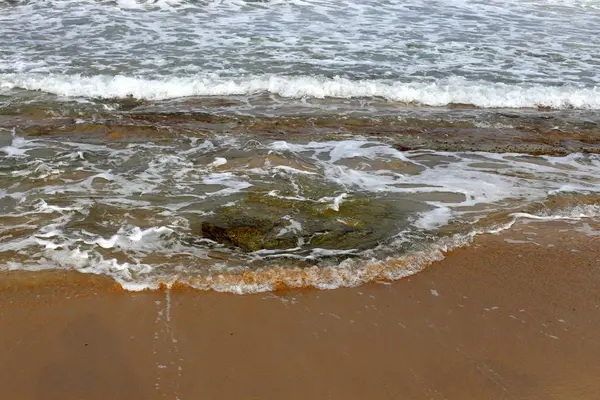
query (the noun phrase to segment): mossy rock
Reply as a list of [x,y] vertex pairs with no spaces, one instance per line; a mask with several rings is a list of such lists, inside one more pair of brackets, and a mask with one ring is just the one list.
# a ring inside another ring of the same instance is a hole
[[[200,226],[191,229],[195,234],[225,245],[235,247],[251,252],[263,249],[287,249],[296,247],[301,240],[305,249],[318,248],[333,249],[365,249],[370,248],[385,240],[408,223],[407,215],[428,209],[425,205],[395,196],[372,198],[355,194],[344,199],[337,210],[331,209],[331,203],[323,203],[311,201],[300,201],[272,196],[265,193],[250,192],[241,197],[234,206],[216,208],[216,214],[201,221]],[[290,216],[302,226],[302,231],[283,230],[290,225]],[[324,194],[333,197],[331,192]]]
[[295,236],[287,235],[278,236],[277,233],[284,225],[283,221],[274,221],[264,218],[250,217],[241,215],[228,218],[224,218],[219,222],[202,222],[201,227],[202,236],[223,244],[237,247],[245,251],[253,252],[263,249],[282,249],[296,247],[297,239]]
[[220,243],[239,247],[246,251],[256,251],[263,248],[263,241],[264,233],[260,228],[249,226],[243,226],[228,228],[209,223],[202,223],[202,232],[203,236]]
[[336,230],[315,235],[310,242],[310,247],[314,248],[337,249],[365,249],[371,247],[377,242],[377,236],[373,235],[374,231],[370,229],[354,228],[346,226],[342,226]]

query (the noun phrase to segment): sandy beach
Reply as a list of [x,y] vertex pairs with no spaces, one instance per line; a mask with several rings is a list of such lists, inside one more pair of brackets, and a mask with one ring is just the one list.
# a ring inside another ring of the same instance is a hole
[[311,0],[0,0],[0,400],[600,400],[600,72],[600,0],[496,0],[433,1],[419,0],[327,1]]
[[450,253],[446,259],[409,278],[396,282],[327,291],[297,290],[242,296],[177,288],[169,291],[134,293],[125,292],[107,278],[71,272],[5,272],[0,279],[0,354],[0,399],[464,399],[594,399],[600,389],[600,337],[596,334],[600,321],[599,223],[587,222],[524,222],[501,234],[478,236],[473,244]]

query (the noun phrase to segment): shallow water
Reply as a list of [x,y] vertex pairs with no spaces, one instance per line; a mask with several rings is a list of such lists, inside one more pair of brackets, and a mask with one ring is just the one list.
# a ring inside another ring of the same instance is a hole
[[256,1],[233,0],[215,1],[168,0],[64,1],[19,0],[0,2],[0,267],[6,269],[63,268],[108,275],[132,290],[181,281],[199,288],[243,293],[287,287],[336,288],[377,280],[397,279],[420,270],[448,250],[468,243],[475,234],[508,228],[517,218],[576,219],[600,214],[600,109],[599,40],[600,8],[596,1],[401,1],[333,2],[292,0]]
[[[0,174],[0,253],[7,268],[73,268],[88,272],[109,274],[129,288],[139,288],[177,280],[228,279],[265,274],[264,281],[218,286],[223,290],[252,291],[270,289],[275,285],[328,287],[353,284],[372,279],[397,277],[420,268],[446,248],[466,243],[475,232],[507,227],[515,218],[515,213],[570,217],[599,213],[597,202],[600,190],[600,156],[574,153],[563,157],[479,152],[401,151],[382,141],[346,137],[335,140],[302,140],[287,136],[277,140],[252,135],[201,137],[179,135],[168,139],[104,140],[50,136],[37,138],[3,134],[5,145],[0,148],[1,167]],[[344,276],[324,277],[334,271]],[[308,273],[319,276],[298,278]],[[276,279],[269,275],[278,270]]]

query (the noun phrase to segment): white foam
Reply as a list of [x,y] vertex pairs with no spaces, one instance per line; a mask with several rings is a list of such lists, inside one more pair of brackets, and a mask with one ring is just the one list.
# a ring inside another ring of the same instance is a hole
[[283,165],[279,165],[271,167],[272,170],[277,170],[288,173],[293,174],[316,175],[315,174],[317,173],[314,172],[302,170],[297,169],[289,166]]
[[299,222],[295,220],[290,216],[286,216],[285,218],[288,223],[288,225],[280,229],[280,230],[277,235],[277,237],[283,236],[284,235],[288,233],[300,233],[302,230],[302,224]]
[[429,230],[434,229],[447,224],[451,219],[453,214],[452,210],[448,207],[441,206],[433,209],[432,211],[422,213],[420,217],[414,223],[416,227],[423,229]]
[[[21,157],[25,156],[28,150],[28,141],[21,137],[16,135],[14,128],[11,133],[11,144],[7,146],[0,147],[0,152],[4,152],[7,157]],[[2,87],[1,82],[0,87]]]
[[124,250],[156,250],[157,248],[154,242],[158,241],[163,234],[168,234],[173,232],[173,229],[163,226],[153,227],[145,229],[141,229],[138,227],[134,227],[130,230],[120,229],[118,233],[107,239],[100,237],[89,240],[83,240],[84,243],[92,245],[97,245],[105,249],[118,248]]
[[347,193],[343,193],[333,198],[333,202],[332,203],[328,208],[334,211],[338,212],[340,208],[340,205],[347,196],[348,198],[348,194]]
[[216,157],[214,161],[209,164],[210,167],[218,167],[227,164],[227,159],[220,157]]
[[36,207],[37,211],[40,212],[46,213],[59,212],[59,213],[67,211],[74,211],[80,208],[70,207],[63,207],[52,205],[47,204],[43,199],[40,199]]
[[3,146],[5,147],[0,147],[0,151],[4,152],[8,157],[17,157],[22,156],[26,154],[27,150],[12,146]]
[[522,219],[545,220],[551,221],[552,220],[578,220],[600,216],[600,205],[596,204],[590,204],[588,205],[579,205],[568,208],[567,209],[557,210],[547,213],[534,214],[528,213],[515,213],[511,214],[513,217]]
[[224,196],[236,193],[243,190],[253,186],[254,185],[246,180],[242,180],[241,178],[230,172],[226,172],[222,173],[211,173],[203,178],[202,181],[205,184],[216,185],[220,185],[225,186],[225,188],[212,193],[208,193],[208,195],[213,196]]
[[69,97],[106,98],[125,98],[131,96],[141,99],[156,100],[193,96],[228,95],[245,95],[264,92],[291,98],[341,98],[380,97],[394,102],[415,103],[431,106],[443,106],[453,103],[469,104],[486,108],[516,108],[539,107],[591,109],[600,109],[600,87],[551,86],[531,84],[513,85],[480,81],[471,81],[458,77],[450,78],[432,83],[391,81],[387,80],[353,80],[341,77],[329,78],[314,76],[287,76],[273,75],[253,76],[236,79],[224,78],[215,76],[170,77],[162,79],[147,79],[120,75],[112,76],[102,76],[19,74],[0,74],[0,88],[7,89],[18,88],[43,91]]
[[54,250],[60,247],[61,247],[61,245],[48,240],[38,239],[36,239],[37,244],[44,247],[45,249]]
[[81,270],[85,268],[89,265],[90,261],[90,256],[88,251],[81,251],[80,248],[77,248],[73,250],[67,250],[63,249],[55,251],[48,253],[51,260],[52,260],[59,265],[77,269],[77,270]]

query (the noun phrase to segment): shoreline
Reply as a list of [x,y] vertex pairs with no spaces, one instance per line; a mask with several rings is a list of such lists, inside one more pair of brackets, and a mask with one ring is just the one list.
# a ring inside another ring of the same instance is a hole
[[391,283],[373,283],[358,287],[327,290],[298,289],[241,296],[183,288],[164,291],[127,293],[107,277],[61,272],[9,272],[0,274],[0,352],[5,356],[0,368],[0,392],[3,398],[20,399],[151,399],[158,398],[287,399],[325,398],[334,399],[514,399],[591,399],[600,389],[596,377],[599,372],[600,340],[595,333],[600,320],[600,297],[596,289],[600,283],[599,224],[596,220],[519,223],[509,231],[477,237],[472,245],[450,252],[445,259],[410,277]]

